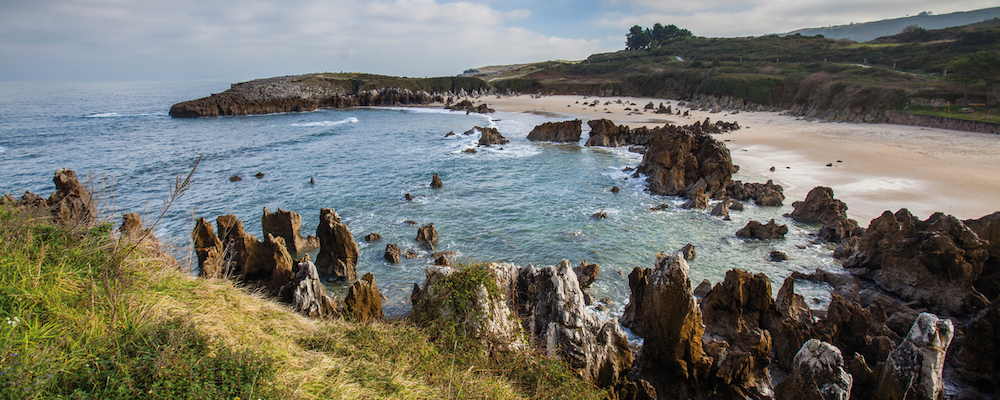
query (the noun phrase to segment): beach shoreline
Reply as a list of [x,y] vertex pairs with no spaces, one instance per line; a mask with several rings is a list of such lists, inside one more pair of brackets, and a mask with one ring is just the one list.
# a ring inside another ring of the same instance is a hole
[[[676,114],[679,101],[647,98],[575,96],[571,95],[541,96],[521,95],[478,99],[498,111],[517,113],[531,113],[584,121],[603,118],[631,127],[663,125],[667,123],[686,125],[709,118],[713,121],[738,122],[742,129],[717,136],[731,151],[733,162],[741,167],[734,180],[762,182],[771,179],[785,187],[786,204],[805,199],[806,194],[815,186],[830,186],[837,197],[848,205],[848,215],[864,226],[887,210],[893,212],[905,207],[922,219],[938,211],[961,219],[976,219],[1000,210],[1000,163],[996,162],[1000,149],[1000,135],[900,125],[843,123],[810,121],[773,112],[709,113],[681,107],[689,116],[656,114],[642,108],[649,103],[669,105]],[[583,105],[596,100],[600,103],[594,107]]]

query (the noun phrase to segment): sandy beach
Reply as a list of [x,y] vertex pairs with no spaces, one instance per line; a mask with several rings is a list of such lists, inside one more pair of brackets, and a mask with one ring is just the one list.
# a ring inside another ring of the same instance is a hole
[[[666,123],[688,124],[708,118],[714,121],[738,122],[743,129],[716,136],[730,148],[733,160],[742,169],[733,179],[762,182],[771,179],[785,187],[786,204],[804,199],[809,190],[819,185],[832,187],[836,197],[849,205],[848,214],[863,226],[886,210],[909,209],[914,215],[923,219],[938,211],[964,219],[977,218],[1000,210],[1000,135],[885,124],[834,123],[803,120],[773,112],[743,112],[735,114],[690,111],[690,117],[646,113],[636,114],[624,108],[641,109],[648,103],[671,105],[676,112],[678,102],[673,100],[621,97],[549,96],[538,98],[523,95],[510,97],[480,99],[498,111],[538,113],[586,120],[606,118],[631,127],[662,125]],[[600,104],[594,108],[583,105],[599,99]]]

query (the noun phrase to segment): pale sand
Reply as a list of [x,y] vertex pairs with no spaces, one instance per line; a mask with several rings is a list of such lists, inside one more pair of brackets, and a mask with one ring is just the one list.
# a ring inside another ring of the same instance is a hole
[[[655,114],[643,111],[643,115],[629,115],[625,108],[641,108],[650,101],[672,105],[676,113],[678,101],[671,100],[618,97],[549,96],[539,98],[524,95],[511,97],[483,97],[476,102],[485,102],[498,111],[538,113],[561,117],[583,119],[587,131],[586,120],[606,118],[631,127],[662,125],[666,123],[688,124],[709,118],[713,121],[738,122],[743,129],[715,137],[725,141],[734,161],[741,169],[734,179],[760,183],[770,179],[785,187],[786,204],[804,199],[810,189],[819,185],[832,187],[836,197],[849,205],[848,214],[863,226],[886,210],[908,209],[916,216],[923,219],[938,211],[964,219],[977,218],[1000,210],[1000,135],[884,124],[831,123],[802,120],[772,112],[726,114],[691,111],[691,118]],[[584,107],[583,102],[601,101],[598,107]],[[615,104],[619,99],[637,106]]]

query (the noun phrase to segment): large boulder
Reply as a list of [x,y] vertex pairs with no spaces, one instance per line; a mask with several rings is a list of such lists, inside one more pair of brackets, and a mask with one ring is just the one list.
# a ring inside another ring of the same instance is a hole
[[288,251],[291,255],[298,255],[315,249],[319,246],[318,239],[314,236],[308,236],[308,238],[303,238],[301,234],[301,216],[293,211],[287,211],[279,208],[276,213],[271,213],[265,206],[261,220],[262,230],[265,235],[270,234],[274,236],[283,238],[286,244]]
[[764,321],[767,329],[771,332],[774,357],[777,366],[787,371],[791,371],[794,367],[794,358],[805,342],[812,336],[813,324],[812,314],[803,297],[795,292],[795,278],[787,277],[778,291],[775,302],[776,307],[780,317],[768,319]]
[[591,146],[616,147],[625,146],[631,144],[629,137],[630,130],[628,126],[621,125],[617,127],[612,121],[605,119],[591,120],[587,122],[591,129],[585,146]]
[[580,141],[582,132],[582,121],[578,119],[570,121],[554,122],[547,122],[537,126],[528,134],[527,139],[533,141],[564,142],[578,143]]
[[872,221],[869,227],[861,237],[858,249],[844,262],[844,267],[854,274],[873,280],[884,290],[910,301],[922,303],[934,312],[946,315],[967,315],[976,309],[985,307],[990,301],[973,286],[983,270],[984,263],[989,256],[986,242],[980,240],[977,234],[953,216],[936,213],[923,222],[903,208],[894,214],[887,211]]
[[296,272],[295,277],[279,289],[281,301],[291,304],[293,310],[309,317],[320,319],[331,319],[339,317],[343,312],[335,299],[328,295],[315,266],[306,256],[303,260],[295,264]]
[[988,242],[987,247],[989,255],[983,266],[983,271],[974,283],[975,288],[989,299],[997,299],[1000,295],[1000,212],[996,212],[989,215],[973,220],[966,220],[962,222],[976,233],[980,239]]
[[774,301],[771,296],[771,283],[769,278],[762,273],[752,274],[740,269],[732,269],[727,272],[724,280],[714,286],[701,302],[702,315],[706,325],[706,338],[727,340],[736,338],[740,332],[765,327],[767,320],[774,318],[779,314]]
[[482,132],[481,137],[478,143],[478,146],[485,146],[500,145],[509,143],[510,141],[500,134],[496,128],[484,127],[477,128]]
[[759,239],[767,240],[784,238],[784,236],[788,231],[787,225],[777,225],[774,219],[772,219],[766,224],[762,224],[757,221],[749,221],[746,226],[745,226],[736,232],[736,236],[744,238]]
[[815,339],[810,339],[801,348],[795,356],[792,372],[785,380],[775,387],[775,399],[780,400],[846,400],[850,398],[854,378],[847,371],[847,366],[840,350],[832,344]]
[[745,201],[753,200],[759,206],[781,206],[785,198],[783,192],[783,187],[773,183],[772,179],[764,183],[744,183],[738,180],[729,182],[725,190],[731,198],[736,200]]
[[351,282],[357,279],[356,267],[359,253],[358,247],[348,227],[342,221],[339,215],[332,209],[322,208],[320,212],[320,222],[315,231],[320,243],[320,248],[316,262],[316,266],[321,276],[330,280],[340,280]]
[[352,284],[344,301],[344,311],[356,321],[367,323],[383,319],[382,298],[377,285],[373,274],[369,272],[365,274],[362,278]]
[[711,198],[720,198],[726,194],[726,189],[735,170],[728,150],[723,143],[707,135],[691,133],[687,131],[668,131],[664,130],[653,139],[637,168],[638,172],[646,174],[649,191],[654,194],[672,196],[689,194],[691,187],[700,181],[704,181],[704,193]]
[[401,251],[396,244],[390,243],[386,245],[386,248],[383,257],[386,260],[393,263],[397,263],[397,264],[401,262],[401,255],[402,255]]
[[848,218],[846,212],[848,208],[844,202],[834,199],[833,191],[830,187],[818,186],[810,191],[804,201],[793,202],[794,209],[789,216],[798,221],[808,223],[821,223],[822,225],[818,235],[824,240],[832,242],[839,242],[844,239],[855,236],[859,236],[863,233],[863,229],[859,227],[856,221]]
[[898,399],[937,400],[943,397],[945,383],[943,377],[945,356],[954,334],[954,330],[950,320],[940,319],[931,313],[921,313],[903,343],[890,354],[880,377],[878,387],[875,395],[875,399]]

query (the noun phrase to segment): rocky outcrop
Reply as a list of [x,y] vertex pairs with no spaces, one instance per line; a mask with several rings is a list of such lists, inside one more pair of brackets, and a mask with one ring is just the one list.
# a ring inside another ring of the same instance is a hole
[[782,110],[779,108],[750,102],[741,98],[728,96],[718,97],[709,95],[699,94],[688,100],[686,104],[689,108],[714,113],[724,112],[735,113],[742,111],[752,111],[756,112],[769,111],[774,112]]
[[729,206],[731,202],[730,198],[728,196],[724,196],[721,201],[717,203],[715,207],[710,212],[711,215],[720,217],[726,220],[730,220],[730,212]]
[[925,305],[933,312],[949,315],[967,315],[976,309],[985,307],[989,302],[974,286],[989,255],[986,242],[980,240],[976,233],[952,216],[936,213],[923,222],[904,209],[894,214],[888,211],[872,221],[860,240],[858,248],[843,264],[851,273],[874,281],[882,289],[910,301],[915,301]]
[[261,220],[262,229],[265,236],[269,234],[274,236],[283,238],[286,244],[289,254],[294,255],[301,254],[315,249],[319,246],[319,242],[316,237],[311,235],[307,238],[303,238],[301,234],[301,216],[295,212],[283,210],[279,208],[277,212],[271,213],[265,206]]
[[767,240],[784,238],[784,236],[788,231],[787,225],[777,225],[774,219],[772,219],[766,224],[762,224],[757,221],[749,221],[746,226],[745,226],[736,232],[736,236],[744,238],[758,239]]
[[837,242],[850,237],[859,236],[863,233],[863,229],[859,227],[856,221],[848,218],[846,212],[848,208],[846,204],[839,200],[834,199],[833,191],[830,187],[817,186],[810,191],[804,201],[793,202],[794,209],[789,216],[798,221],[808,223],[823,223],[819,231],[819,237],[825,241]]
[[982,272],[974,283],[974,287],[989,299],[997,299],[1000,295],[1000,211],[974,220],[966,220],[962,222],[976,233],[979,238],[987,242],[987,249],[989,256],[984,262]]
[[970,382],[977,382],[987,387],[991,385],[995,390],[1000,387],[1000,301],[995,300],[988,308],[980,312],[969,324],[965,332],[966,336],[957,358],[960,362],[960,375]]
[[26,191],[19,200],[6,193],[0,200],[0,205],[4,205],[29,210],[29,212],[50,215],[55,223],[65,226],[80,227],[84,228],[93,226],[97,221],[97,208],[91,192],[80,183],[75,172],[64,168],[56,171],[53,180],[56,190],[46,200],[40,196]]
[[356,267],[359,253],[358,247],[348,227],[342,221],[339,215],[332,209],[322,208],[320,212],[320,222],[316,230],[316,235],[319,240],[320,248],[316,262],[316,266],[321,276],[329,280],[340,280],[351,282],[357,279]]
[[944,388],[943,371],[946,353],[954,334],[954,330],[951,321],[939,318],[933,314],[921,313],[903,343],[890,354],[880,377],[875,397],[881,399],[901,399],[934,400],[943,398]]
[[726,194],[726,189],[735,170],[728,150],[722,143],[707,135],[679,132],[672,134],[660,134],[654,138],[636,171],[648,175],[647,181],[650,192],[654,194],[674,196],[679,195],[688,195],[696,185],[702,187],[706,195],[711,198],[720,198]]
[[352,284],[344,301],[344,310],[353,320],[365,323],[370,323],[383,318],[382,302],[382,298],[377,285],[373,274],[369,272]]
[[430,223],[423,226],[418,229],[416,238],[415,240],[423,246],[433,251],[438,240],[438,234],[434,227],[434,223]]
[[771,296],[771,288],[770,279],[762,273],[752,274],[740,269],[732,269],[727,272],[723,282],[717,283],[707,295],[702,299],[701,304],[703,319],[707,321],[705,333],[707,338],[715,338],[725,340],[736,338],[739,332],[766,327],[766,321],[775,317],[778,313],[775,303]]
[[[242,115],[310,111],[323,107],[343,108],[365,106],[391,106],[443,102],[444,98],[455,94],[450,91],[480,88],[487,85],[480,79],[456,77],[444,82],[440,78],[424,79],[389,78],[372,75],[348,74],[308,74],[304,75],[268,78],[233,84],[229,90],[200,99],[182,102],[171,106],[169,113],[172,117],[211,117],[227,115]],[[483,104],[472,112],[489,111]],[[398,85],[410,86],[413,90]],[[430,93],[424,90],[441,92]]]
[[276,295],[278,290],[294,276],[292,269],[292,261],[283,239],[267,235],[263,241],[244,231],[243,224],[235,215],[223,215],[216,218],[218,238],[204,219],[198,219],[192,235],[199,258],[199,272],[201,276],[217,278],[230,277],[246,283],[262,287],[267,294]]
[[145,237],[151,239],[155,239],[151,234],[150,229],[143,226],[143,222],[138,213],[124,213],[122,217],[123,220],[121,225],[118,230],[122,235],[129,236],[134,238],[139,237]]
[[295,263],[295,276],[279,290],[281,300],[291,305],[293,310],[311,318],[324,319],[332,319],[337,318],[343,313],[338,304],[337,300],[328,295],[315,266],[306,256],[303,260]]
[[430,185],[431,188],[437,189],[443,187],[443,183],[437,173],[434,173]]
[[752,200],[759,206],[781,206],[785,198],[783,192],[783,187],[774,183],[771,179],[764,183],[744,183],[741,181],[733,181],[728,184],[726,188],[727,193],[733,200],[747,201]]
[[554,122],[547,122],[537,126],[528,134],[527,139],[533,141],[564,142],[578,143],[580,141],[582,132],[582,121],[578,119],[570,121]]
[[839,349],[831,344],[815,339],[809,339],[795,356],[791,375],[775,387],[775,398],[779,400],[791,399],[814,400],[846,400],[850,398],[854,378],[848,373],[846,363]]
[[475,113],[486,114],[495,112],[495,110],[488,107],[488,105],[484,103],[477,106],[473,103],[466,99],[454,104],[444,107],[453,111],[464,111],[467,113]]
[[479,141],[477,146],[485,146],[500,145],[509,143],[510,141],[500,134],[496,128],[482,127],[477,127],[482,133]]

